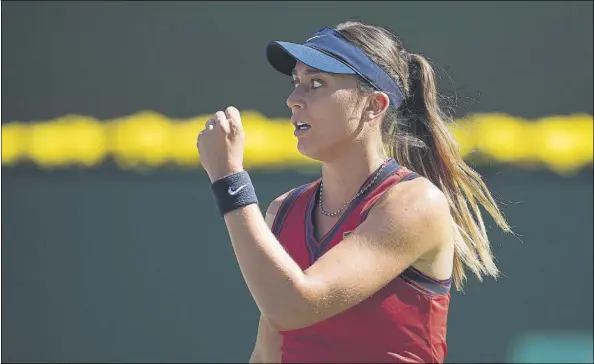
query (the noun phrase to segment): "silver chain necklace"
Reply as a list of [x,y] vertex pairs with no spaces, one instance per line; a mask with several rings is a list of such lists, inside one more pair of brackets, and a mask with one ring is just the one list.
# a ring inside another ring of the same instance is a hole
[[350,199],[338,210],[334,212],[329,212],[324,210],[323,205],[323,179],[320,183],[320,192],[319,196],[320,204],[319,202],[320,211],[324,216],[334,217],[338,215],[353,201],[361,195],[371,187],[375,182],[379,176],[381,172],[387,163],[391,159],[386,159],[382,164],[371,181],[367,185],[366,187],[361,190],[354,196]]

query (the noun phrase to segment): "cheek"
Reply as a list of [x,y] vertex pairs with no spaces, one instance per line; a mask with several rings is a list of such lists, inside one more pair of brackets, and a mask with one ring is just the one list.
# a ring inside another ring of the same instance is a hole
[[347,133],[356,127],[356,123],[353,122],[355,100],[346,95],[336,91],[335,93],[318,97],[309,104],[311,116],[313,116],[316,122],[316,127],[321,127],[330,131],[333,137],[340,137],[340,135]]
[[310,99],[308,105],[309,108],[308,113],[314,118],[317,123],[315,124],[328,124],[328,121],[335,118],[336,106],[334,100],[330,96],[321,94]]

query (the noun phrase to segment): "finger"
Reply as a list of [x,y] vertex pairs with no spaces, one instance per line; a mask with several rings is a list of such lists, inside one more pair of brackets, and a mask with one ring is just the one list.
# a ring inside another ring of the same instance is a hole
[[222,111],[218,111],[214,114],[213,118],[218,122],[223,121],[221,120],[226,120],[227,118],[224,112]]
[[216,122],[213,118],[209,119],[205,122],[205,130],[212,130],[215,124],[216,126]]
[[241,118],[240,113],[238,109],[232,106],[230,106],[226,108],[225,113],[227,118],[232,120],[235,121],[241,122]]
[[217,111],[214,116],[217,123],[227,134],[230,130],[229,121],[227,117],[223,111]]
[[242,123],[240,113],[238,109],[232,106],[230,106],[226,108],[225,112],[230,124],[230,128],[232,132],[236,134],[242,131]]

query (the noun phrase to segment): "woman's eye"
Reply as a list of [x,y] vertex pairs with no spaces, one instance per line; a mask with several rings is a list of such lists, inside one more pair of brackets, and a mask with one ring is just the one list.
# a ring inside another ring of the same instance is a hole
[[[324,85],[320,80],[316,79],[311,79],[309,83],[310,85],[310,89],[317,89],[323,86]],[[291,81],[293,88],[297,88],[299,85],[300,84],[298,80],[294,78],[292,78]]]

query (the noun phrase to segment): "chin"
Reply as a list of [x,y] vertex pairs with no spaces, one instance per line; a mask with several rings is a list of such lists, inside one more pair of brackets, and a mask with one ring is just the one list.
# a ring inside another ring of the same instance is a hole
[[327,145],[322,148],[318,145],[316,145],[309,140],[303,139],[298,139],[297,148],[300,153],[305,156],[311,159],[322,162],[327,159],[328,153],[324,153],[324,149],[327,149]]
[[297,146],[297,150],[303,155],[307,157],[315,160],[319,160],[320,159],[316,158],[317,153],[315,151],[316,148],[308,141],[303,139],[298,139]]

